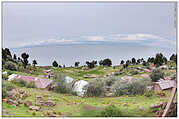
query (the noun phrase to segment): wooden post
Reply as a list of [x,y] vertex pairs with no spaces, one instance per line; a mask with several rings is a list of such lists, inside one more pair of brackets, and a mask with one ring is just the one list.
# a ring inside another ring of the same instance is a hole
[[165,117],[167,115],[168,111],[169,110],[175,96],[177,87],[177,83],[175,81],[174,87],[172,89],[171,94],[165,109],[163,114],[162,117]]

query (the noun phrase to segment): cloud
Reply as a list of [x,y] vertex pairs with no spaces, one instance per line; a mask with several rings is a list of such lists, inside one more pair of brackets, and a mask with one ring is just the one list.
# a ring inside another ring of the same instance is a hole
[[154,46],[160,46],[167,47],[176,46],[176,42],[172,42],[172,40],[169,40],[165,38],[156,35],[150,34],[111,34],[107,35],[89,36],[84,36],[66,37],[58,39],[51,39],[39,40],[33,41],[32,39],[32,42],[21,43],[18,47],[24,47],[37,46],[54,45],[62,45],[79,44],[95,44],[116,43],[114,44],[121,43],[137,43],[141,45]]

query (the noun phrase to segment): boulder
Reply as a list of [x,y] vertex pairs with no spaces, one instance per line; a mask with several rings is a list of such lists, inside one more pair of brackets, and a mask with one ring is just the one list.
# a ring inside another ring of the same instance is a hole
[[88,85],[88,82],[83,80],[78,80],[80,81],[75,82],[73,86],[73,91],[76,92],[78,96],[83,96],[86,91],[86,90],[83,89],[84,86]]
[[66,83],[71,83],[74,79],[68,76],[66,76],[65,79]]
[[143,107],[141,106],[139,106],[139,110],[142,111],[143,111]]
[[8,98],[6,102],[9,104],[16,106],[18,106],[18,102],[15,100],[9,99]]
[[23,104],[28,107],[33,104],[32,103],[31,101],[27,101]]
[[32,110],[39,111],[40,109],[40,107],[38,106],[30,106],[29,109]]
[[49,100],[45,102],[44,105],[45,106],[55,106],[55,104],[51,99],[47,99]]

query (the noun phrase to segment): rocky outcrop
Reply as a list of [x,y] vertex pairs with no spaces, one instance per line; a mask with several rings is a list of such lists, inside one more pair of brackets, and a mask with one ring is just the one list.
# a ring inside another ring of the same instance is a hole
[[29,109],[32,110],[39,111],[40,109],[40,107],[38,106],[30,106]]

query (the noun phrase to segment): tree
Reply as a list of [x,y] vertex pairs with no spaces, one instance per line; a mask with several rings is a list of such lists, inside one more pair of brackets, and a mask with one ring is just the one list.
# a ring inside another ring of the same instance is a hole
[[103,64],[103,60],[100,60],[99,63],[100,66],[104,65]]
[[171,58],[170,56],[170,61],[173,61],[177,63],[177,54],[175,55],[176,54],[172,54]]
[[166,57],[163,57],[163,61],[166,65],[167,64],[167,60],[168,61]]
[[18,62],[21,62],[21,58],[19,56],[18,58]]
[[6,62],[7,59],[12,59],[12,56],[10,50],[7,48],[3,49],[2,47],[2,60],[3,58]]
[[75,62],[75,67],[78,67],[80,63],[81,62]]
[[127,66],[130,65],[131,61],[129,60],[127,60],[126,63]]
[[33,60],[33,65],[34,67],[37,63],[37,61],[35,60]]
[[14,60],[17,60],[16,54],[14,54],[13,57]]
[[22,63],[23,63],[24,67],[25,69],[28,63],[28,61],[29,55],[27,53],[22,53],[21,56],[23,59]]
[[124,63],[123,59],[120,64],[124,64]]
[[154,83],[155,82],[157,82],[161,77],[163,79],[164,78],[164,74],[161,70],[157,69],[154,69],[151,74],[150,77]]
[[97,63],[98,62],[93,60],[92,62],[86,61],[86,63],[88,67],[89,69],[90,67],[90,69],[95,67]]
[[134,58],[132,58],[132,64],[136,64],[136,59]]
[[138,59],[137,62],[139,65],[141,63],[141,59]]
[[101,60],[99,64],[105,66],[111,66],[112,65],[112,61],[108,58],[107,59]]
[[154,63],[156,66],[157,67],[161,66],[164,62],[163,58],[163,54],[161,53],[157,53],[155,59],[154,58]]
[[58,67],[58,63],[55,61],[53,61],[52,66],[54,67]]

